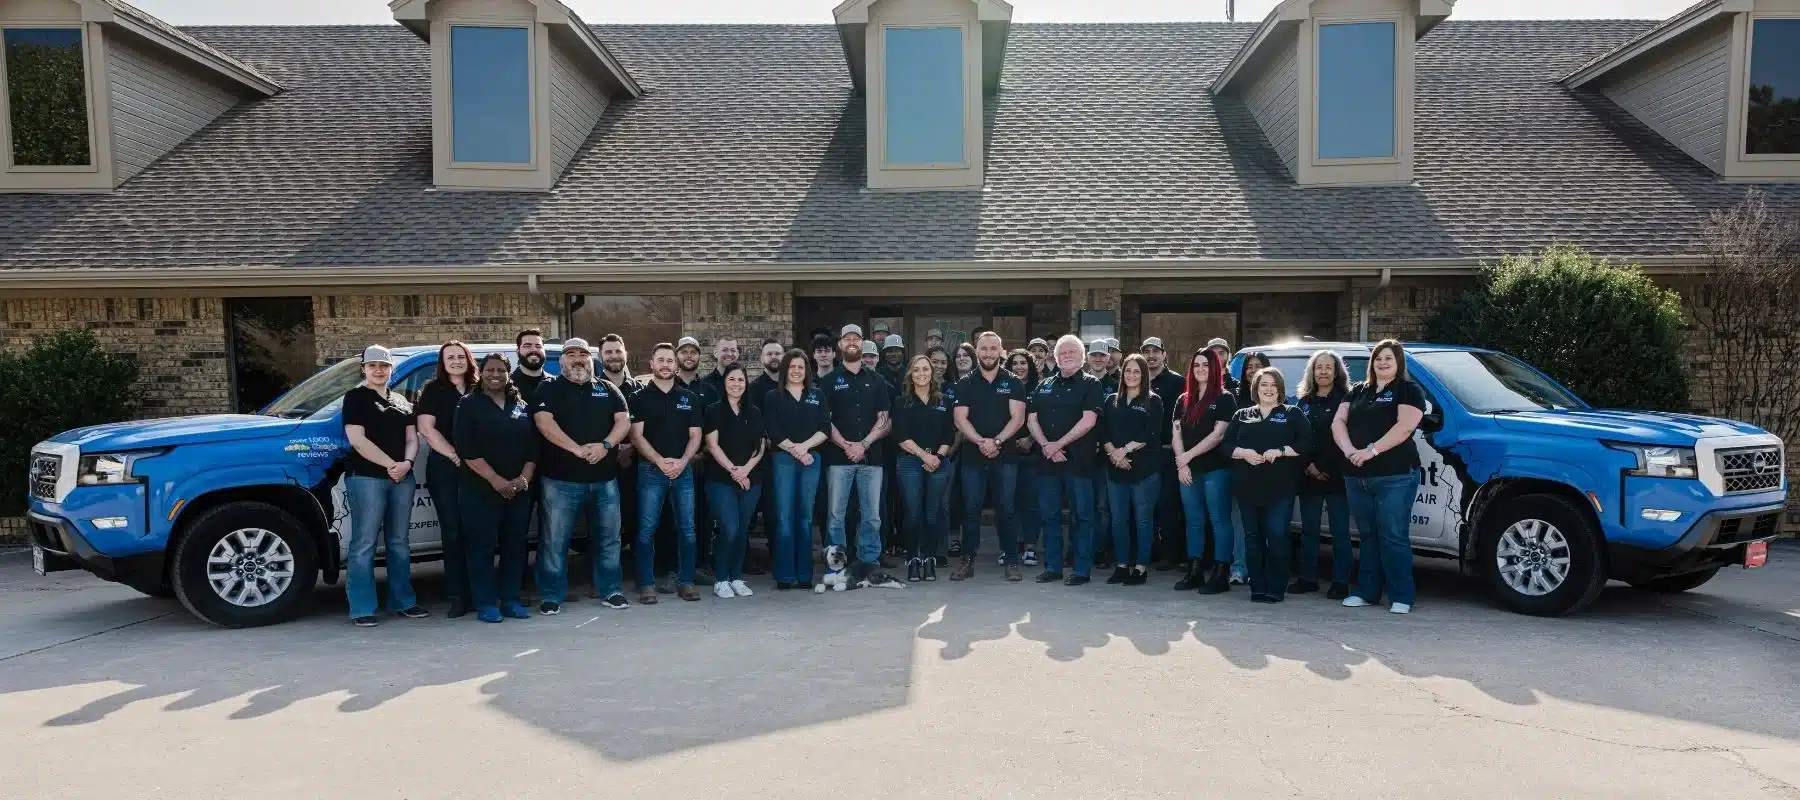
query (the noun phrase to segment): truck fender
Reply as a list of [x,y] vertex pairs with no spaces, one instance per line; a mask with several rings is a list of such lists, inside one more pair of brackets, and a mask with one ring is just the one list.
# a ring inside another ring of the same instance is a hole
[[164,494],[151,503],[153,508],[170,508],[177,501],[185,503],[177,517],[155,520],[165,527],[162,531],[165,541],[172,541],[175,523],[188,516],[188,509],[197,506],[202,498],[221,492],[269,487],[297,489],[311,499],[316,521],[324,523],[312,530],[322,573],[335,579],[337,564],[335,546],[327,546],[329,516],[303,478],[306,471],[275,465],[237,465],[199,471],[165,488]]
[[1479,535],[1483,518],[1494,502],[1520,490],[1521,484],[1536,486],[1538,491],[1559,489],[1581,500],[1579,506],[1592,512],[1592,501],[1587,499],[1584,487],[1597,486],[1596,478],[1573,464],[1528,456],[1512,456],[1504,459],[1494,474],[1481,482],[1469,504],[1466,523],[1462,529],[1459,560],[1463,573],[1476,574],[1480,571],[1475,562]]

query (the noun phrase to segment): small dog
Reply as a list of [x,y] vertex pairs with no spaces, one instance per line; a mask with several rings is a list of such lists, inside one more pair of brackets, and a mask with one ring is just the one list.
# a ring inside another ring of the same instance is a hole
[[835,591],[845,591],[849,589],[874,588],[905,589],[906,585],[883,572],[873,570],[870,565],[862,564],[851,565],[848,556],[843,547],[831,544],[824,549],[826,571],[820,582],[814,586],[815,593],[824,593],[829,589]]

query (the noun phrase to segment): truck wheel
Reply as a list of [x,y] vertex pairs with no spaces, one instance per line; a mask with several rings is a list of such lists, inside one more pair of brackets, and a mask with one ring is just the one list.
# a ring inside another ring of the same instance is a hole
[[1633,583],[1634,588],[1657,592],[1672,593],[1684,592],[1697,588],[1710,580],[1721,570],[1717,566],[1710,569],[1679,575],[1651,579]]
[[172,581],[177,598],[195,615],[213,624],[231,628],[251,627],[289,621],[300,614],[310,600],[318,575],[313,542],[303,526],[289,513],[265,502],[232,502],[209,510],[185,528],[175,548]]
[[1491,510],[1484,519],[1481,555],[1488,578],[1502,603],[1513,611],[1538,616],[1558,616],[1582,610],[1596,599],[1607,581],[1600,535],[1581,509],[1568,499],[1550,493],[1518,496]]

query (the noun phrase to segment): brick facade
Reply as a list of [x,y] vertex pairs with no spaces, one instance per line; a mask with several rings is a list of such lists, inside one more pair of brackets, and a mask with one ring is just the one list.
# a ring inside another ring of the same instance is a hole
[[0,351],[16,353],[26,350],[32,341],[57,329],[90,328],[107,351],[136,358],[140,369],[139,386],[143,390],[142,417],[162,417],[204,413],[222,413],[232,410],[232,385],[223,302],[218,298],[52,298],[0,300]]
[[552,337],[567,301],[559,294],[498,293],[473,295],[323,295],[314,297],[315,336],[321,365],[356,355],[369,344],[382,344],[390,347],[441,343],[453,338],[473,343],[512,342],[520,329],[536,326]]
[[712,347],[719,338],[728,337],[736,339],[740,352],[740,361],[753,367],[763,340],[772,338],[787,344],[795,338],[793,293],[784,291],[756,292],[735,292],[686,292],[682,293],[683,335],[699,339],[702,352],[700,371],[704,374],[716,368]]

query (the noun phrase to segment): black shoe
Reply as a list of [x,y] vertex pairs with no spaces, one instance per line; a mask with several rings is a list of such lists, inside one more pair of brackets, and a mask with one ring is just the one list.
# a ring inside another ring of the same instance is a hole
[[1296,579],[1290,585],[1287,591],[1294,594],[1305,594],[1319,591],[1320,586],[1317,582],[1303,579]]
[[378,618],[374,616],[365,616],[354,618],[351,621],[355,626],[368,628],[377,627],[380,623]]
[[782,582],[778,581],[775,585],[776,591],[790,591],[795,588],[795,584],[791,582]]
[[1144,567],[1137,566],[1132,568],[1123,582],[1124,585],[1132,586],[1139,585],[1144,585],[1147,581],[1148,574]]
[[470,613],[470,609],[464,605],[453,604],[446,614],[447,618],[454,619],[458,619],[463,617]]
[[561,614],[561,604],[555,602],[545,601],[539,605],[539,613],[546,616]]
[[1034,578],[1035,583],[1052,583],[1064,580],[1064,574],[1060,571],[1046,570]]
[[921,559],[921,580],[931,582],[937,579],[936,572],[937,564],[935,560],[927,558],[928,559]]
[[1190,591],[1200,588],[1205,581],[1205,573],[1199,569],[1197,563],[1191,563],[1189,568],[1182,578],[1177,581],[1173,588],[1178,591]]
[[918,558],[913,558],[908,561],[907,566],[906,581],[910,583],[921,582],[923,573],[923,560]]
[[1109,557],[1102,555],[1097,555],[1095,559],[1094,568],[1100,570],[1110,569],[1113,565]]
[[1230,588],[1229,575],[1229,567],[1221,564],[1212,567],[1203,585],[1198,588],[1199,593],[1205,595],[1213,595],[1228,592]]
[[1250,598],[1251,602],[1256,603],[1266,603],[1264,604],[1280,602],[1278,600],[1269,595],[1258,593],[1253,593]]
[[949,560],[947,556],[940,556],[942,555],[932,558],[936,568],[948,568],[949,564]]
[[602,605],[607,608],[613,610],[624,610],[629,608],[630,604],[626,597],[621,593],[614,593],[601,600]]
[[430,612],[424,608],[416,605],[398,612],[400,616],[410,619],[421,619],[431,616]]
[[1075,574],[1068,577],[1064,582],[1064,586],[1078,586],[1090,583],[1090,576]]
[[1121,565],[1115,568],[1110,576],[1106,581],[1107,584],[1112,585],[1123,584],[1127,582],[1130,572],[1126,567]]
[[1328,600],[1339,601],[1346,599],[1349,595],[1349,585],[1345,583],[1332,582],[1325,596]]

